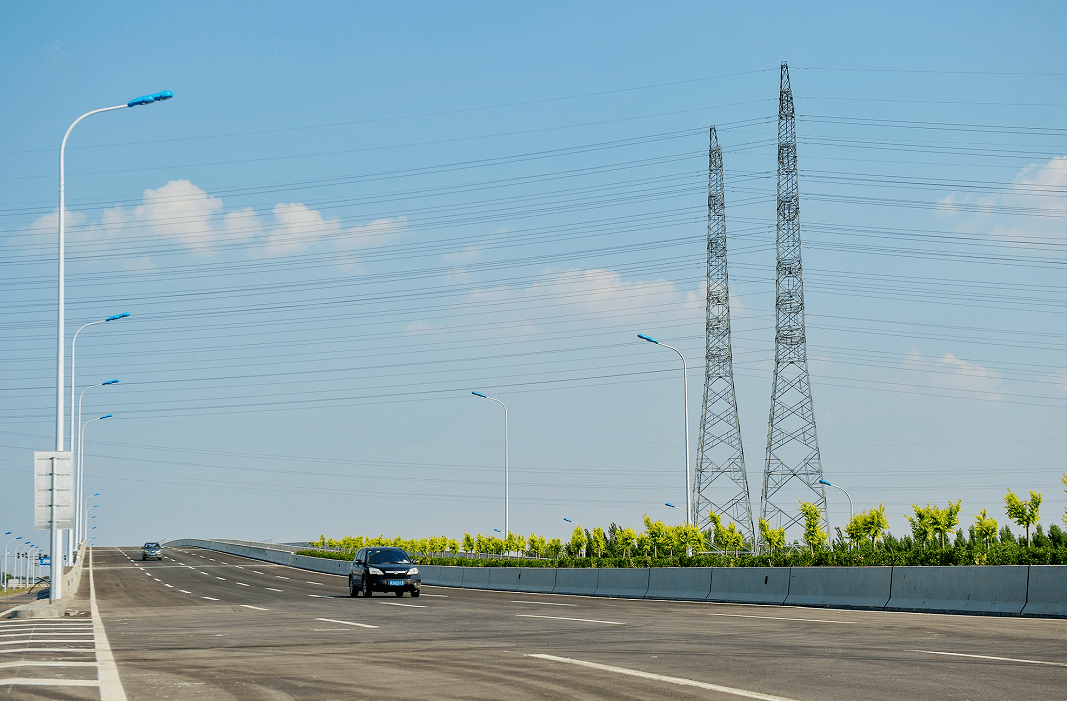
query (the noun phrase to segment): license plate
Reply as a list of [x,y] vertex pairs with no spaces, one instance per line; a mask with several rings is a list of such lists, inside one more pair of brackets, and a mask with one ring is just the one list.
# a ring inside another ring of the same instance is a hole
[[389,580],[389,586],[401,586],[405,585],[403,580]]

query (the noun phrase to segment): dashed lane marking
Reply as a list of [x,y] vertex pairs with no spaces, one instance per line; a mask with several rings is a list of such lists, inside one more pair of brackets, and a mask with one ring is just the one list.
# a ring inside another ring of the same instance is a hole
[[389,605],[405,607],[424,608],[428,607],[424,605],[420,605],[408,604],[397,602],[378,602],[384,605]]
[[626,623],[594,619],[587,619],[568,617],[549,616],[543,615],[521,614],[517,614],[517,617],[560,620],[582,622],[616,625],[624,625]]
[[235,583],[241,586],[247,586],[245,587],[251,586],[247,584],[242,582],[237,582]]
[[260,611],[269,611],[270,609],[255,606],[251,605],[239,605],[246,608],[257,610]]
[[530,604],[543,605],[566,606],[572,607],[577,606],[576,604],[568,603],[548,602],[538,601],[518,600],[514,600],[510,603]]
[[724,617],[737,617],[755,619],[780,620],[789,621],[826,623],[849,624],[856,624],[856,621],[849,621],[822,619],[802,618],[795,618],[768,616],[737,614],[713,613],[709,613],[706,615]]
[[600,671],[604,671],[683,686],[694,687],[712,691],[765,701],[795,701],[786,697],[767,694],[683,678],[673,677],[631,669],[544,654],[530,654],[526,657],[580,666]]
[[377,629],[378,626],[368,624],[324,618],[316,618],[317,621],[327,622],[372,629]]
[[178,590],[182,593],[189,594],[191,594],[192,593],[186,590]]
[[950,656],[1012,662],[1063,667],[1067,667],[1067,663],[1025,659],[983,655],[948,652],[940,651],[918,650],[911,650],[908,652],[913,652],[936,655]]
[[319,585],[324,585],[324,583],[311,581],[307,581],[308,584]]
[[224,581],[226,581],[226,579],[218,576],[216,576],[216,579]]
[[207,596],[202,596],[201,598],[214,601],[220,601],[218,600],[220,599]]
[[278,592],[283,592],[283,590],[275,588],[269,587],[264,588],[267,590]]

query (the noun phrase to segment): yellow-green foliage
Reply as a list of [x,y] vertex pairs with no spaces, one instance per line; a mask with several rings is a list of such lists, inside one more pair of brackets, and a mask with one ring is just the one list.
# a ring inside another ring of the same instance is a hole
[[805,523],[803,534],[804,541],[812,552],[823,547],[828,538],[828,533],[820,528],[823,521],[822,512],[812,502],[800,502],[800,510],[804,517]]
[[1030,546],[1030,527],[1040,520],[1039,510],[1042,499],[1041,494],[1030,490],[1030,501],[1022,501],[1009,489],[1004,498],[1007,514],[1015,523],[1026,528],[1027,545]]
[[766,520],[760,518],[759,525],[761,544],[767,547],[771,553],[785,546],[785,528],[772,529]]

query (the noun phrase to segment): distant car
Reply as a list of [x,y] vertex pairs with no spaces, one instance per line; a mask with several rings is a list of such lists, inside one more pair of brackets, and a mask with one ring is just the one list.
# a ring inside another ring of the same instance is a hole
[[349,577],[349,595],[354,598],[361,594],[365,597],[371,597],[374,591],[393,592],[398,597],[402,597],[405,592],[409,592],[413,598],[421,595],[421,577],[417,568],[411,562],[406,552],[400,548],[390,547],[367,547],[359,550],[354,557]]
[[159,543],[153,542],[144,543],[142,550],[142,560],[149,560],[151,559],[162,560],[162,547]]

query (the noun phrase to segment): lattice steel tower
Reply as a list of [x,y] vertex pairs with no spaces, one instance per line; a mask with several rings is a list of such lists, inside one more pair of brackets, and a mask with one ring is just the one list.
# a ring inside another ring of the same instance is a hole
[[787,65],[783,61],[781,68],[778,131],[776,319],[775,364],[770,410],[768,440],[761,503],[761,518],[766,519],[772,527],[789,527],[802,522],[798,501],[811,501],[821,510],[827,527],[825,489],[819,482],[822,472],[807,362],[799,216],[799,196],[794,107]]
[[712,510],[734,521],[750,543],[754,534],[751,506],[739,425],[732,366],[732,357],[722,155],[715,127],[710,127],[707,258],[706,365],[696,471],[696,522],[703,529],[709,526],[708,510]]

